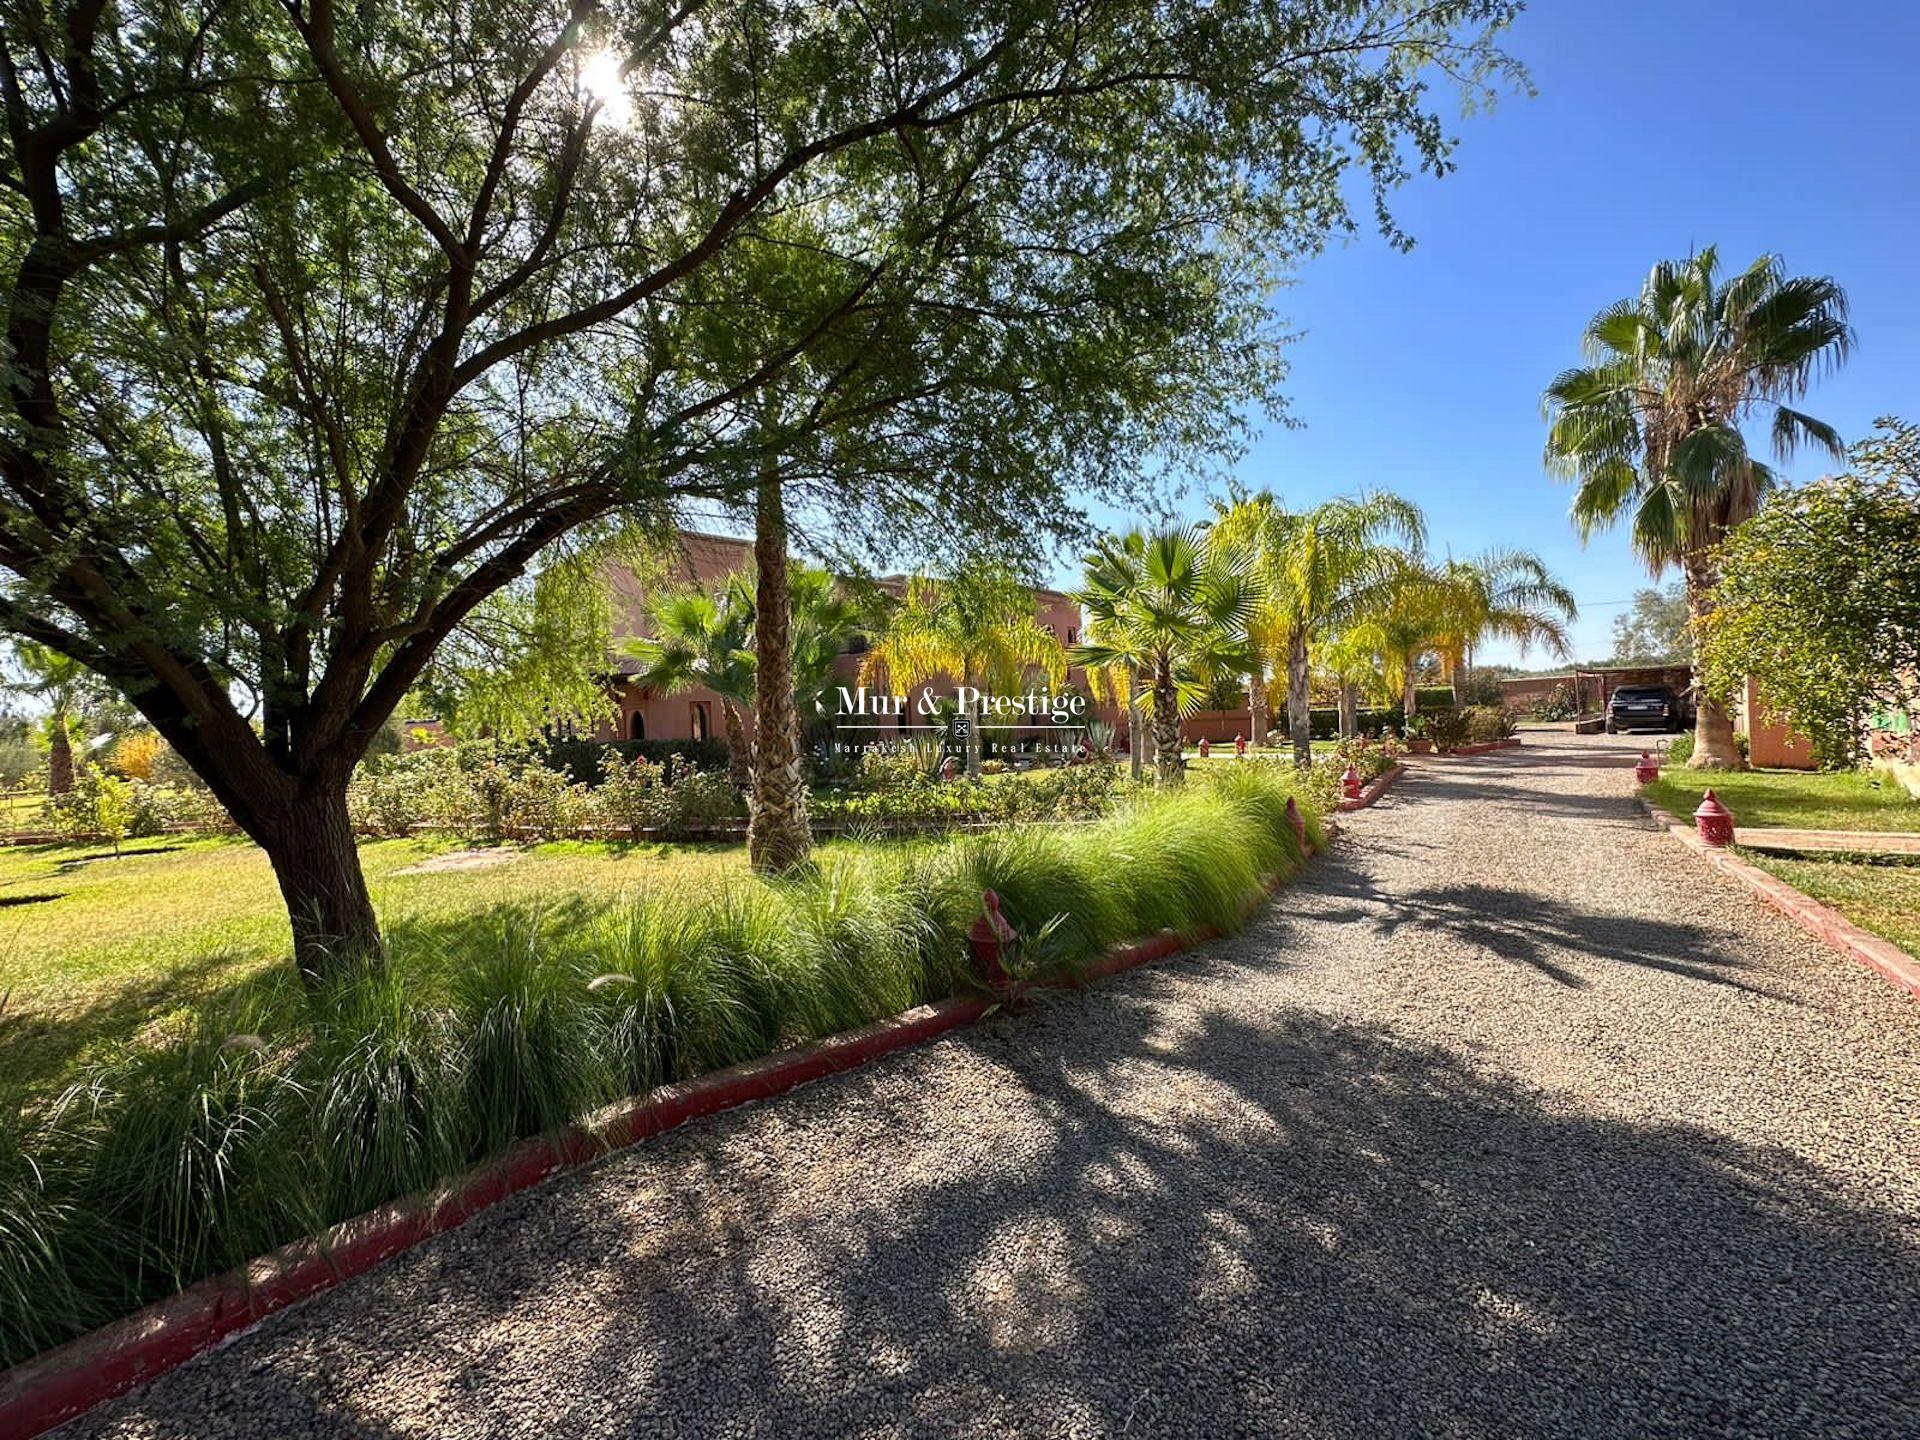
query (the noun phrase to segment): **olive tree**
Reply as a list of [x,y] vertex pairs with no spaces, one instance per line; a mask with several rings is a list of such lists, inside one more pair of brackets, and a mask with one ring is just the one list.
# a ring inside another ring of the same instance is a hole
[[[378,960],[381,945],[343,799],[350,771],[443,646],[552,561],[634,521],[663,527],[691,506],[751,517],[760,563],[759,733],[786,736],[785,552],[796,529],[870,552],[933,532],[991,543],[1073,532],[1085,498],[1137,496],[1146,455],[1220,453],[1243,410],[1279,403],[1267,290],[1291,262],[1352,222],[1348,172],[1364,171],[1377,202],[1415,166],[1446,170],[1453,149],[1428,86],[1438,73],[1480,98],[1510,70],[1494,45],[1517,0],[1335,0],[1309,7],[1237,0],[1019,0],[979,6],[741,0],[461,0],[338,6],[331,0],[49,0],[7,6],[0,27],[0,311],[0,627],[80,661],[121,688],[269,856],[291,914],[296,964],[311,978]],[[795,757],[773,754],[755,785],[783,861],[805,852]]]

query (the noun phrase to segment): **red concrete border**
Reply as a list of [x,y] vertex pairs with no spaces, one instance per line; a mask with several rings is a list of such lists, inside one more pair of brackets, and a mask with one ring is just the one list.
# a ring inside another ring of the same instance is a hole
[[1336,805],[1337,811],[1345,813],[1369,807],[1378,801],[1406,771],[1407,765],[1396,762],[1392,768],[1378,776],[1364,787],[1359,797],[1339,799]]
[[1443,754],[1435,754],[1433,758],[1443,759],[1447,758],[1476,756],[1499,750],[1518,747],[1522,742],[1517,736],[1491,742],[1477,742],[1455,747]]
[[[602,1112],[590,1126],[521,1141],[432,1197],[384,1206],[204,1281],[0,1374],[0,1437],[30,1440],[163,1373],[280,1311],[337,1285],[549,1178],[709,1114],[768,1098],[976,1022],[1003,1002],[995,996],[958,996],[844,1033],[651,1092]],[[1043,988],[1072,988],[1170,956],[1222,935],[1209,925],[1187,935],[1167,933],[1117,948],[1072,978],[1039,982]],[[1244,913],[1249,916],[1290,877],[1277,876],[1251,898]]]
[[1640,796],[1635,796],[1648,815],[1681,842],[1754,892],[1760,899],[1836,951],[1876,972],[1890,983],[1920,998],[1920,961],[1889,941],[1863,929],[1839,912],[1810,897],[1784,881],[1724,850],[1706,845],[1692,828],[1681,824]]

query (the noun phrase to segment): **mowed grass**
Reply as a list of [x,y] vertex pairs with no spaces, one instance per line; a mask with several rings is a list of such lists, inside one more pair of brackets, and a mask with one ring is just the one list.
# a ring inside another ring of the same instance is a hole
[[1648,801],[1688,824],[1706,789],[1712,788],[1740,826],[1868,831],[1920,831],[1920,804],[1892,779],[1860,772],[1833,773],[1766,770],[1724,774],[1675,768],[1664,769],[1660,780],[1642,789]]
[[1832,858],[1789,858],[1747,851],[1744,858],[1841,913],[1856,924],[1893,942],[1914,956],[1920,957],[1920,864],[1909,861],[1874,862]]
[[[119,858],[98,844],[0,848],[0,1035],[0,1083],[41,1091],[58,1082],[99,1042],[119,1039],[211,1001],[290,981],[290,935],[280,894],[264,854],[244,839],[156,839],[127,841]],[[388,927],[441,923],[503,906],[533,903],[548,909],[584,899],[600,905],[640,891],[709,887],[746,869],[742,848],[568,842],[505,850],[506,862],[481,869],[399,874],[460,847],[445,840],[388,840],[363,843],[361,855],[376,904]]]

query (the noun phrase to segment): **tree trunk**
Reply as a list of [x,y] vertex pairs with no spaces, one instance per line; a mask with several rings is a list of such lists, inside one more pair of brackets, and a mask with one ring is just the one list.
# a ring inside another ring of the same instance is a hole
[[1354,738],[1358,734],[1357,716],[1358,687],[1350,681],[1341,681],[1338,698],[1339,712],[1339,730],[1341,737],[1349,739]]
[[745,734],[742,717],[738,704],[732,699],[723,697],[721,701],[730,778],[733,784],[744,792],[750,790],[752,779],[751,760]]
[[1248,691],[1251,728],[1253,733],[1249,737],[1249,744],[1255,748],[1262,747],[1267,727],[1264,665],[1257,659],[1249,679]]
[[1699,689],[1697,649],[1701,623],[1713,608],[1711,596],[1716,577],[1706,555],[1695,553],[1685,564],[1685,586],[1695,654],[1694,676],[1697,698],[1695,745],[1686,768],[1710,770],[1736,770],[1744,768],[1727,705]]
[[763,468],[757,487],[755,541],[756,586],[755,641],[756,663],[755,726],[748,840],[750,864],[762,872],[782,872],[807,861],[812,845],[798,743],[798,718],[792,678],[791,615],[784,497],[777,471],[770,465]]
[[1418,717],[1418,699],[1416,677],[1416,660],[1410,657],[1405,663],[1403,673],[1403,716],[1405,725],[1410,728]]
[[384,945],[361,867],[346,801],[344,778],[337,784],[301,793],[277,814],[258,823],[253,837],[267,854],[287,907],[293,935],[295,966],[309,987],[381,968],[385,958]]
[[1139,701],[1140,697],[1137,667],[1130,664],[1127,668],[1127,710],[1126,714],[1131,778],[1137,782],[1142,778],[1144,765],[1144,732]]
[[1170,665],[1163,659],[1157,666],[1151,694],[1157,783],[1164,787],[1180,783],[1184,773],[1184,761],[1181,752],[1179,729],[1178,698]]
[[1296,766],[1302,769],[1310,768],[1312,762],[1308,641],[1305,627],[1297,624],[1290,628],[1288,644],[1288,713],[1290,736]]
[[68,717],[64,711],[56,710],[49,719],[48,795],[58,797],[71,793],[74,787],[74,763]]

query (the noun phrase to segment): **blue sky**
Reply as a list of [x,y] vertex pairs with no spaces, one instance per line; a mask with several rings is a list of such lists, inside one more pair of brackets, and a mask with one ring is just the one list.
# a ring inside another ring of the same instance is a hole
[[[1311,262],[1274,308],[1305,335],[1290,348],[1292,409],[1304,429],[1269,428],[1237,469],[1241,482],[1299,503],[1369,485],[1395,488],[1427,509],[1435,550],[1465,554],[1497,542],[1537,549],[1583,602],[1575,646],[1582,659],[1606,655],[1617,605],[1648,580],[1617,531],[1583,547],[1566,520],[1569,491],[1542,472],[1539,392],[1558,370],[1578,361],[1581,327],[1601,305],[1635,290],[1653,261],[1714,243],[1732,265],[1773,250],[1797,273],[1832,274],[1849,292],[1859,345],[1845,369],[1818,385],[1802,406],[1857,439],[1885,412],[1920,418],[1920,195],[1920,7],[1911,0],[1850,0],[1818,7],[1801,0],[1540,0],[1511,33],[1508,47],[1530,67],[1538,93],[1459,122],[1458,170],[1444,180],[1418,179],[1400,193],[1395,210],[1418,244],[1404,255],[1369,233]],[[1803,481],[1831,466],[1804,453],[1786,472]]]

